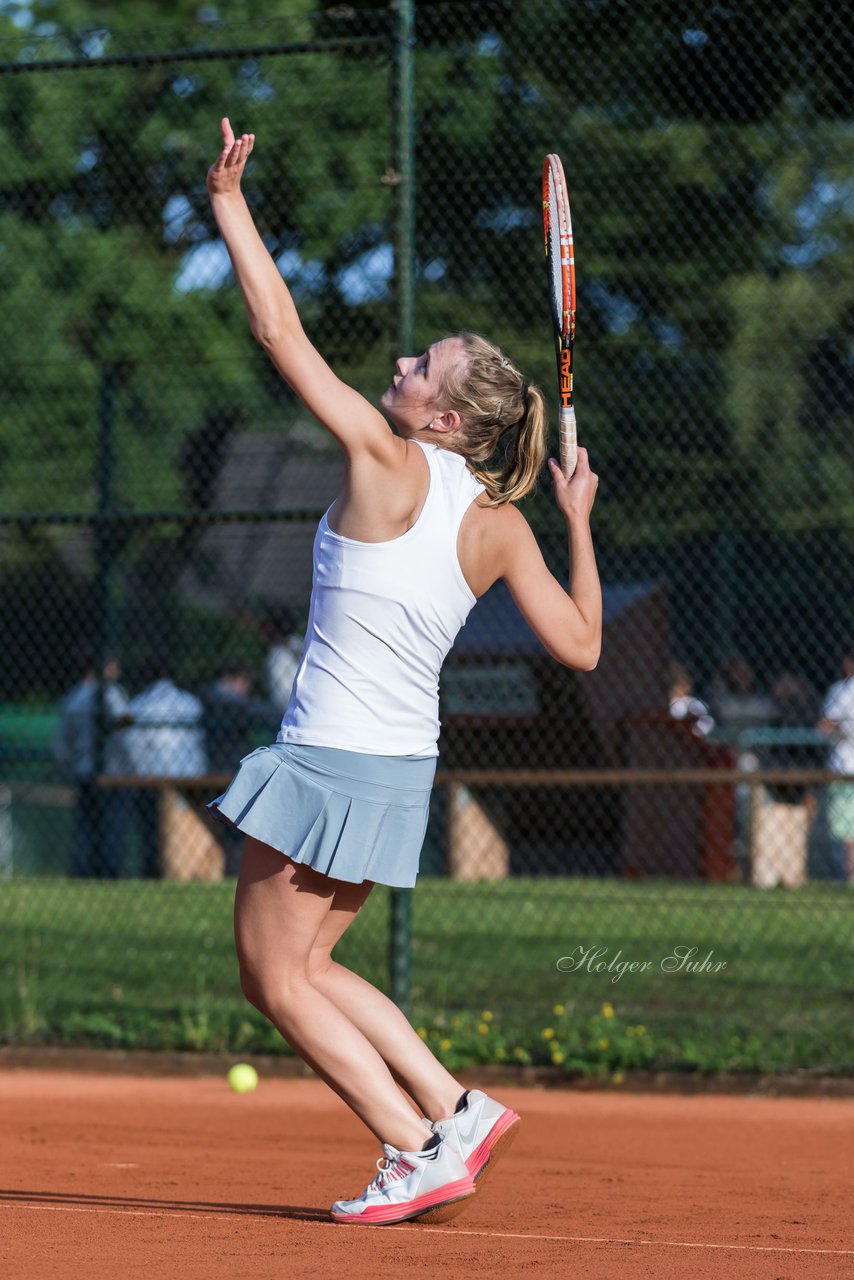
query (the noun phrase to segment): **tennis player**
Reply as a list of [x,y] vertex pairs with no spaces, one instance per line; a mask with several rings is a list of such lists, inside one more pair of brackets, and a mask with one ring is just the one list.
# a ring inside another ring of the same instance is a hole
[[[338,1093],[383,1145],[378,1174],[359,1197],[332,1205],[335,1221],[383,1224],[413,1219],[441,1221],[457,1212],[515,1128],[520,1117],[479,1090],[466,1091],[434,1056],[392,1001],[331,956],[376,883],[408,888],[415,883],[437,757],[439,671],[476,598],[502,577],[531,628],[559,663],[589,671],[597,664],[601,639],[601,596],[589,525],[597,484],[583,448],[571,482],[549,461],[557,503],[567,521],[572,568],[569,593],[550,575],[527,521],[513,504],[533,489],[547,453],[547,418],[543,396],[502,352],[477,335],[458,334],[433,343],[423,355],[400,359],[378,410],[334,374],[304,333],[294,303],[254,224],[239,185],[255,135],[235,137],[226,118],[222,121],[223,150],[207,175],[212,207],[244,297],[252,333],[290,386],[343,449],[348,463],[343,488],[320,522],[314,545],[314,575],[306,643],[276,743],[251,753],[213,808],[246,836],[235,902],[235,935],[243,991],[303,1059]],[[503,435],[511,434],[507,463],[501,470],[486,467]]]

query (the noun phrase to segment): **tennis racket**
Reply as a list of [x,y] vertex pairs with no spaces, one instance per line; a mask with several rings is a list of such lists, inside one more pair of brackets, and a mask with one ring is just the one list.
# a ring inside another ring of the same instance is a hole
[[573,405],[573,347],[575,335],[576,296],[573,240],[568,196],[562,163],[558,155],[549,153],[543,164],[543,215],[545,250],[557,363],[559,396],[559,437],[561,469],[568,478],[576,468],[577,448],[575,413]]

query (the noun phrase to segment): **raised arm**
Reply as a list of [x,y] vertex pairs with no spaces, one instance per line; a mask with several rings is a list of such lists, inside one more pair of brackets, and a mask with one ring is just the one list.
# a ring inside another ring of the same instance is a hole
[[227,117],[222,120],[223,150],[208,172],[207,185],[215,218],[228,251],[245,303],[251,331],[280,373],[311,412],[331,432],[349,457],[363,453],[389,455],[398,442],[385,418],[363,396],[340,380],[306,337],[290,292],[258,233],[241,190],[241,177],[254,145],[254,134],[244,134],[236,140]]
[[568,591],[558,582],[546,565],[532,530],[518,509],[509,507],[501,549],[502,571],[500,575],[506,582],[522,615],[550,654],[565,666],[591,671],[598,663],[602,640],[602,598],[589,521],[599,477],[591,472],[586,449],[579,448],[577,467],[572,479],[567,481],[554,460],[549,460],[556,498],[567,524],[569,546],[570,574]]

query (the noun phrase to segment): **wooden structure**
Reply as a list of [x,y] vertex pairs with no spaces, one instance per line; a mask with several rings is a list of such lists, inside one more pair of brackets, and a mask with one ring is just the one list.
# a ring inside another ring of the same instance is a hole
[[580,673],[561,666],[550,657],[522,618],[506,586],[500,581],[478,602],[450,653],[441,681],[442,705],[441,767],[452,775],[459,770],[488,769],[498,776],[495,783],[450,789],[446,811],[446,863],[450,874],[462,879],[497,878],[510,874],[613,873],[623,870],[623,792],[597,786],[501,785],[500,770],[510,778],[519,771],[607,769],[625,765],[627,725],[633,714],[666,706],[669,641],[666,590],[655,582],[604,588],[604,642],[601,662],[593,673]]
[[[736,767],[736,754],[731,747],[708,742],[683,721],[673,719],[667,711],[651,711],[631,717],[628,729],[628,768],[668,769],[675,776],[672,785],[648,787],[639,782],[625,789],[624,873],[633,879],[649,875],[729,881],[739,879],[736,856],[736,793],[734,785],[715,781],[716,772]],[[688,786],[679,783],[677,772],[692,768],[712,771],[709,782]]]

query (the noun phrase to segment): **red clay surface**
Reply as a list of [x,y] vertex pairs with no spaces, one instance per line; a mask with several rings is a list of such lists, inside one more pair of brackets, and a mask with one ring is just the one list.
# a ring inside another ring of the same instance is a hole
[[367,1228],[332,1224],[325,1213],[334,1198],[358,1194],[374,1174],[375,1140],[325,1086],[316,1080],[263,1080],[255,1094],[237,1096],[222,1079],[159,1079],[6,1068],[0,1077],[0,1266],[9,1280],[111,1280],[121,1276],[191,1280],[298,1280],[303,1277],[478,1277],[487,1275],[675,1280],[732,1277],[780,1280],[854,1275],[852,1183],[854,1100],[588,1093],[503,1089],[500,1096],[523,1116],[517,1140],[463,1213],[447,1225]]

